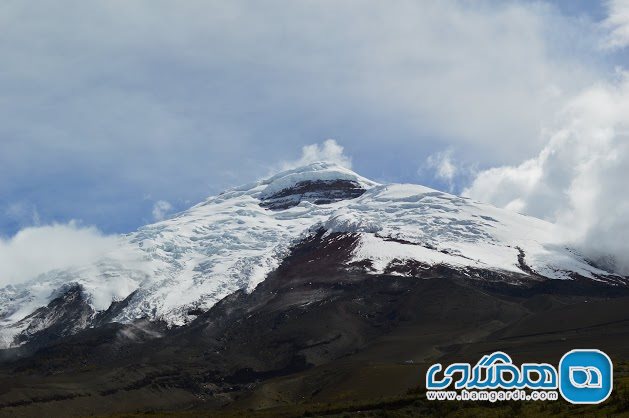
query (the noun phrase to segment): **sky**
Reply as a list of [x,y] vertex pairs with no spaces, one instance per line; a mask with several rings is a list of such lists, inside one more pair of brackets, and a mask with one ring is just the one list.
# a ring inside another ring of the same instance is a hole
[[0,3],[0,259],[16,259],[20,247],[46,251],[52,242],[97,242],[95,252],[81,252],[80,261],[89,260],[108,247],[112,234],[124,233],[166,217],[224,189],[260,178],[282,167],[319,158],[334,159],[379,182],[412,182],[470,197],[567,225],[578,225],[568,239],[626,270],[621,257],[628,249],[618,231],[629,231],[629,200],[624,183],[629,176],[628,125],[629,115],[629,1],[380,1],[376,0],[232,1],[192,0],[184,2],[156,0],[56,1],[7,0]]

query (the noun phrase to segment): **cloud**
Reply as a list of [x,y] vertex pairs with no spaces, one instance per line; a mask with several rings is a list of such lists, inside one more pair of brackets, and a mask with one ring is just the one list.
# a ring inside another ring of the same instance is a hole
[[154,221],[161,221],[172,211],[173,207],[171,203],[167,201],[163,200],[158,200],[160,201],[155,202],[153,206],[152,213]]
[[609,32],[609,33],[604,42],[604,46],[608,48],[623,48],[629,46],[629,0],[608,0],[607,5],[608,11],[608,15],[603,24],[603,28]]
[[620,273],[629,274],[629,242],[626,238],[629,234],[629,195],[627,191],[627,177],[629,170],[629,74],[621,74],[620,79],[614,82],[599,83],[576,96],[564,109],[555,128],[550,131],[547,144],[538,155],[517,165],[494,168],[480,173],[464,194],[477,199],[554,221],[565,226],[567,241],[582,248],[593,259],[603,259]]
[[25,228],[11,238],[5,239],[0,238],[0,286],[19,283],[51,270],[83,265],[93,262],[114,248],[117,242],[117,237],[104,235],[93,227],[83,227],[74,222],[66,224],[58,224]]
[[6,218],[12,219],[18,222],[21,227],[28,226],[38,226],[41,222],[40,215],[37,209],[37,207],[33,205],[29,205],[24,202],[14,202],[5,207],[4,212]]
[[446,182],[449,186],[450,190],[452,190],[454,185],[454,180],[459,171],[453,160],[452,156],[453,152],[451,148],[444,151],[431,154],[426,160],[424,166],[419,170],[427,169],[432,171],[435,178]]
[[[288,160],[294,151],[320,138],[337,137],[356,161],[376,162],[360,166],[363,175],[377,177],[386,172],[396,178],[447,142],[484,166],[514,162],[537,151],[539,126],[572,95],[601,74],[597,38],[591,34],[592,22],[564,17],[556,8],[538,2],[452,1],[273,1],[256,4],[243,0],[170,2],[159,0],[81,2],[66,0],[50,3],[26,0],[0,3],[2,70],[0,74],[0,208],[13,201],[26,201],[41,209],[42,222],[77,218],[107,230],[127,230],[138,225],[148,211],[141,197],[147,193],[171,201],[200,200],[210,194],[263,175],[269,161]],[[404,167],[397,155],[417,157]]]
[[351,157],[344,154],[344,147],[337,143],[337,141],[333,139],[328,139],[323,142],[324,143],[307,145],[302,148],[302,156],[297,160],[289,162],[285,162],[281,164],[281,170],[286,170],[297,167],[320,161],[325,161],[332,162],[344,167],[352,169]]

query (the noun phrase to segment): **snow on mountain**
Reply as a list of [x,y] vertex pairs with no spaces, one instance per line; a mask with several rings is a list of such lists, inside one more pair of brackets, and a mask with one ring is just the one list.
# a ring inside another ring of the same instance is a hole
[[[23,284],[0,289],[0,347],[16,345],[15,337],[33,327],[34,312],[62,294],[69,284],[78,284],[95,314],[108,309],[112,302],[125,300],[125,305],[111,320],[125,323],[140,318],[165,321],[171,325],[182,325],[194,318],[190,310],[206,310],[221,299],[239,289],[253,290],[282,260],[294,243],[320,228],[333,232],[360,233],[360,243],[353,254],[353,261],[370,260],[372,273],[382,273],[391,263],[414,259],[425,264],[445,264],[457,268],[474,268],[525,274],[535,273],[550,279],[567,279],[574,273],[595,279],[611,274],[591,266],[573,250],[563,247],[558,238],[562,236],[555,225],[421,186],[397,184],[381,185],[335,164],[320,162],[283,172],[264,180],[227,190],[167,220],[143,227],[134,233],[121,236],[117,248],[95,264],[48,272]],[[47,327],[40,319],[37,327]]]

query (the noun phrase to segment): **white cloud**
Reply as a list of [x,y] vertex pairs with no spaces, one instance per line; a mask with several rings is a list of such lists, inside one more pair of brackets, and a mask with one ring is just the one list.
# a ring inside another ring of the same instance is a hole
[[57,224],[45,226],[30,227],[23,229],[11,238],[5,239],[0,238],[0,286],[19,283],[51,270],[88,264],[96,260],[115,247],[118,238],[111,236],[105,236],[93,227],[82,227],[73,221],[67,224]]
[[164,219],[170,213],[173,208],[172,204],[169,202],[164,200],[160,200],[155,202],[153,206],[152,213],[154,221],[160,221]]
[[459,171],[453,160],[452,156],[453,152],[451,148],[444,151],[431,154],[426,160],[424,168],[431,170],[435,178],[446,182],[452,191],[454,180]]
[[344,154],[344,147],[337,143],[337,141],[333,139],[328,139],[323,142],[324,143],[307,145],[302,148],[302,156],[297,160],[289,162],[285,162],[281,164],[281,169],[284,170],[301,166],[320,161],[325,161],[332,162],[344,167],[351,169],[351,157]]
[[607,4],[608,10],[608,16],[603,23],[604,29],[608,30],[609,34],[604,43],[604,46],[610,48],[623,48],[629,46],[629,0],[608,0]]
[[548,143],[537,156],[518,165],[494,168],[480,173],[464,194],[477,199],[555,221],[566,226],[567,241],[582,247],[593,260],[610,254],[615,260],[617,271],[629,275],[629,242],[626,238],[629,234],[629,195],[626,190],[629,168],[629,75],[623,75],[619,81],[598,84],[586,90],[572,100],[562,113],[557,126],[548,139]]
[[24,202],[14,202],[5,207],[4,212],[7,218],[17,220],[22,226],[38,226],[41,222],[39,211],[38,211],[36,206],[28,204]]

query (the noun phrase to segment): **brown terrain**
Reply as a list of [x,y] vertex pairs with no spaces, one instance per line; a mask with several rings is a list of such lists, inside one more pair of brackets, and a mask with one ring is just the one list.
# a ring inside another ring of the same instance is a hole
[[[176,415],[271,416],[334,415],[384,412],[448,416],[451,412],[421,402],[425,369],[434,362],[477,361],[483,354],[502,349],[518,363],[526,360],[556,364],[564,353],[575,348],[597,348],[607,352],[618,366],[629,359],[629,287],[625,284],[602,283],[577,277],[573,280],[551,281],[523,273],[520,277],[485,271],[459,271],[443,266],[430,267],[400,263],[391,266],[390,275],[367,275],[368,266],[344,264],[357,239],[351,234],[324,236],[321,232],[297,246],[279,268],[251,294],[236,292],[199,316],[188,326],[169,330],[160,323],[106,324],[57,340],[53,335],[19,349],[5,350],[0,368],[0,416],[76,416],[160,413]],[[614,410],[622,415],[623,403],[615,398]],[[399,271],[412,272],[413,278],[393,274]]]

